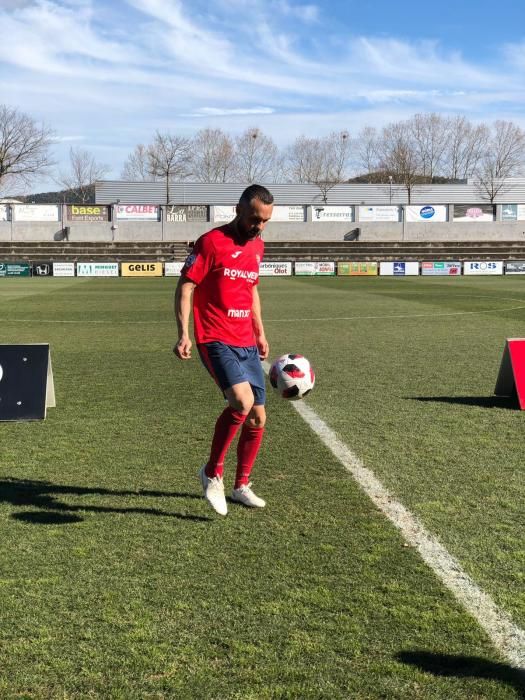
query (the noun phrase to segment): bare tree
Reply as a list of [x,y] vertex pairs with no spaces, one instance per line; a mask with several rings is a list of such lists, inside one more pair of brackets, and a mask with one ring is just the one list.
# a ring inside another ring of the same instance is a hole
[[419,173],[422,179],[427,182],[432,183],[434,176],[440,174],[440,168],[442,165],[445,157],[448,141],[447,120],[441,116],[435,113],[430,113],[426,114],[416,114],[410,121],[410,126],[413,132],[414,141],[419,165]]
[[96,181],[103,178],[110,170],[109,166],[103,164],[97,163],[94,157],[89,151],[71,147],[69,155],[70,163],[69,170],[65,172],[59,172],[56,181],[63,189],[70,190],[73,197],[83,203],[86,202],[94,197],[94,185]]
[[235,153],[233,140],[230,136],[219,129],[212,129],[206,128],[196,134],[192,142],[192,150],[191,163],[192,177],[196,182],[211,183],[219,183],[232,182],[234,175],[234,169]]
[[288,148],[285,159],[285,170],[289,179],[294,182],[315,184],[321,191],[322,199],[326,203],[328,199],[328,192],[334,187],[345,180],[349,154],[349,137],[347,132],[333,133],[328,136],[319,138],[300,137]]
[[443,166],[443,175],[453,180],[464,179],[471,177],[476,169],[480,158],[486,147],[489,137],[489,128],[484,124],[473,126],[465,116],[457,116],[448,120],[447,130],[448,134],[448,144]]
[[357,167],[368,176],[368,181],[372,183],[382,179],[380,172],[379,137],[376,129],[372,127],[366,127],[357,135],[355,150]]
[[35,176],[39,175],[53,164],[48,151],[53,143],[53,131],[45,125],[38,125],[34,119],[18,110],[4,105],[0,105],[0,187],[8,181],[12,183],[20,181],[28,185]]
[[174,135],[169,133],[162,134],[157,131],[155,135],[153,143],[148,147],[148,156],[150,172],[156,177],[165,180],[166,186],[166,203],[170,203],[170,181],[182,181],[186,179],[190,173],[190,156],[191,148],[189,138]]
[[413,191],[416,185],[421,182],[420,171],[420,164],[417,146],[415,142],[410,122],[406,121],[392,123],[383,128],[378,146],[380,158],[381,169],[392,174],[394,182],[402,185],[406,189],[408,202],[410,204]]
[[128,157],[124,164],[121,174],[122,179],[130,181],[154,181],[157,177],[152,174],[150,167],[148,148],[142,144],[138,144],[133,151]]
[[235,175],[239,182],[243,183],[266,182],[275,182],[280,170],[279,151],[272,139],[264,134],[258,127],[248,129],[235,140],[235,163],[234,167]]
[[480,159],[475,172],[475,187],[481,197],[493,203],[499,193],[509,189],[510,185],[507,179],[525,172],[525,132],[512,122],[501,120],[493,122],[491,136],[485,152]]

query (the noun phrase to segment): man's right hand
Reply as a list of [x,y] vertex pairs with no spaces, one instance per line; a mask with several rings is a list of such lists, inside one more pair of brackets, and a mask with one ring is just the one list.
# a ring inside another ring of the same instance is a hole
[[191,355],[192,341],[188,338],[181,338],[174,347],[173,351],[178,358],[184,360],[191,359]]

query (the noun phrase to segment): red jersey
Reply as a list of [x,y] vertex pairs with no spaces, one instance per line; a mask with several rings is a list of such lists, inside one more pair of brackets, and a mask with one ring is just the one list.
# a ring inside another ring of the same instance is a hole
[[260,237],[239,243],[227,224],[203,234],[197,241],[182,270],[181,274],[196,284],[193,299],[194,327],[196,343],[220,341],[233,346],[244,347],[256,345],[252,322],[253,286],[258,284],[260,263],[264,252],[264,243]]

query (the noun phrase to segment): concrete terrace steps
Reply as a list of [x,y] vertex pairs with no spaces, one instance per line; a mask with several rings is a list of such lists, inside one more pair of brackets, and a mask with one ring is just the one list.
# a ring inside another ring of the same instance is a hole
[[[442,260],[525,260],[525,241],[494,241],[412,242],[394,241],[324,242],[266,241],[265,246],[265,261],[293,260],[374,261],[414,260],[419,261]],[[183,241],[123,242],[22,242],[0,242],[0,261],[32,261],[36,262],[55,261],[114,261],[118,262],[135,261],[183,261],[189,252],[188,245]]]

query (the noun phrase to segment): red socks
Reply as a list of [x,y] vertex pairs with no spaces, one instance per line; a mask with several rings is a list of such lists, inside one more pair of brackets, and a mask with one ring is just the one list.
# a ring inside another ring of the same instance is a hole
[[247,415],[241,413],[228,406],[227,406],[216,422],[215,430],[212,442],[209,460],[205,470],[206,475],[210,478],[218,476],[222,478],[224,461],[227,451],[237,432],[240,426],[245,422]]
[[237,449],[237,467],[234,488],[236,489],[243,485],[247,485],[249,481],[249,477],[263,439],[264,427],[255,427],[244,423],[241,433]]

